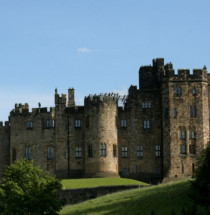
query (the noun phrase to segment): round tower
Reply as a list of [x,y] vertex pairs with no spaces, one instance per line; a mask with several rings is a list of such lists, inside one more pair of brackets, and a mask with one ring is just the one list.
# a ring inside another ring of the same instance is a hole
[[109,96],[103,95],[96,96],[89,96],[85,98],[85,118],[86,122],[85,131],[85,167],[85,177],[118,177],[118,155],[117,146],[118,142],[117,127],[117,102],[118,98],[114,96]]

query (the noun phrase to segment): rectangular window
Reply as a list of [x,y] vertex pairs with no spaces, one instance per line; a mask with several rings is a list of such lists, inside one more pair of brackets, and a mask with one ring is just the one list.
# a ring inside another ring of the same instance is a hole
[[100,145],[100,156],[105,157],[106,157],[106,145],[107,144],[103,143],[101,144]]
[[143,102],[142,105],[143,110],[144,109],[151,108],[151,102]]
[[76,158],[81,158],[82,156],[82,152],[81,147],[76,147],[75,154],[76,152]]
[[177,118],[177,109],[174,108],[173,111],[173,118]]
[[194,144],[190,144],[189,147],[189,153],[192,154],[196,154],[196,145]]
[[150,127],[150,121],[148,120],[144,120],[143,123],[143,128],[145,129],[149,129]]
[[117,147],[114,143],[113,148],[113,157],[117,157]]
[[186,144],[181,144],[180,147],[180,154],[186,154]]
[[143,146],[141,145],[137,145],[137,157],[139,158],[143,158]]
[[160,145],[156,145],[155,148],[155,155],[156,157],[160,157],[161,155],[161,149]]
[[123,158],[127,158],[128,156],[128,150],[127,146],[122,146],[122,156]]
[[28,121],[27,123],[27,127],[28,129],[32,129],[33,128],[33,124],[32,121]]
[[190,117],[194,117],[192,118],[196,117],[196,107],[194,106],[190,106]]
[[81,126],[80,121],[81,120],[77,119],[75,121],[75,128],[80,128]]
[[54,120],[50,119],[47,119],[46,122],[46,128],[53,128],[54,126]]
[[122,119],[121,122],[121,126],[122,128],[126,128],[127,126],[127,120],[126,119]]
[[47,151],[47,160],[52,160],[54,156],[54,151],[52,146],[48,146]]
[[182,88],[180,87],[175,87],[174,90],[174,95],[177,96],[181,96],[182,94]]
[[31,160],[31,147],[27,146],[29,147],[26,147],[25,156],[26,160]]
[[94,157],[93,156],[92,144],[89,144],[88,147],[88,157],[90,158]]

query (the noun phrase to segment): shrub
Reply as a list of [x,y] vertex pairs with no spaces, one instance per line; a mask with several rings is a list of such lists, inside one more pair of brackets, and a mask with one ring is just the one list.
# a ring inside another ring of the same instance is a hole
[[0,214],[9,215],[33,215],[37,214],[42,215],[42,214],[49,215],[57,215],[61,208],[61,201],[57,197],[58,192],[61,190],[62,186],[60,181],[55,178],[43,173],[43,172],[39,167],[35,167],[31,161],[27,161],[23,159],[24,160],[19,160],[14,163],[6,168],[3,174],[3,178],[0,184]]

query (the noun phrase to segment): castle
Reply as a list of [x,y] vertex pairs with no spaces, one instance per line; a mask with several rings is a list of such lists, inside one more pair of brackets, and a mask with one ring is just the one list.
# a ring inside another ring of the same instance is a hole
[[[68,89],[68,99],[65,94],[59,95],[56,88],[55,93],[55,107],[51,107],[50,111],[40,106],[29,111],[29,104],[16,104],[14,109],[10,113],[9,122],[0,123],[0,175],[5,166],[21,158],[32,160],[44,170],[61,178],[84,177],[128,177],[146,181],[162,180],[166,178],[185,177],[190,176],[196,167],[196,159],[209,140],[210,77],[205,66],[201,69],[194,69],[192,75],[188,69],[181,69],[175,74],[172,63],[164,64],[164,58],[153,59],[153,64],[149,66],[141,66],[139,72],[139,89],[135,86],[130,86],[127,96],[121,97],[117,94],[111,94],[90,95],[84,98],[84,106],[76,106],[74,99],[74,89]],[[119,100],[123,100],[123,106],[118,105]]]

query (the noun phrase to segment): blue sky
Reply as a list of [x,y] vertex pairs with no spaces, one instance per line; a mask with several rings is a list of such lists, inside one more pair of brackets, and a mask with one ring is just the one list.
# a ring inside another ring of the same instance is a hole
[[13,109],[15,103],[29,103],[30,107],[37,107],[39,102],[44,106],[54,106],[54,90],[57,86],[59,93],[67,93],[68,87],[74,87],[76,95],[76,104],[82,104],[84,96],[96,93],[117,91],[124,95],[130,85],[138,85],[138,70],[141,65],[150,65],[153,58],[164,57],[166,62],[172,62],[175,68],[201,68],[205,65],[210,68],[210,0],[204,0],[99,0],[0,0],[0,121],[7,120],[9,112]]

